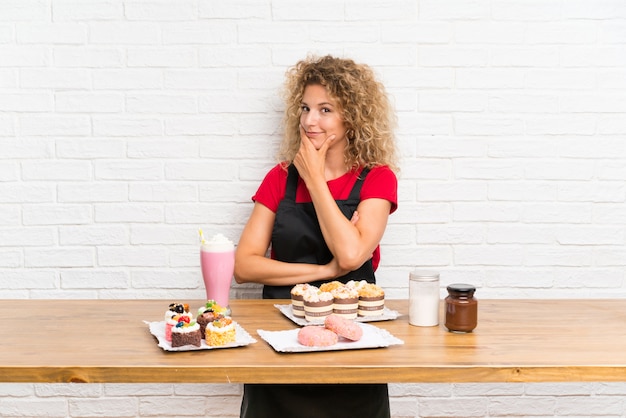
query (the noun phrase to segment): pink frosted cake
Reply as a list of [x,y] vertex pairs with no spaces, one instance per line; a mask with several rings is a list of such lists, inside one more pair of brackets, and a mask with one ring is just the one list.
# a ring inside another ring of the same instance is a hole
[[201,346],[201,336],[200,327],[197,322],[193,321],[189,323],[180,321],[176,326],[172,328],[171,335],[172,337],[171,344],[173,348],[187,345],[191,345],[199,347]]
[[331,330],[339,336],[347,339],[352,341],[356,341],[360,340],[363,335],[363,330],[359,324],[351,320],[347,319],[335,314],[326,317],[324,324],[326,329]]
[[358,281],[351,280],[346,283],[346,286],[356,289],[357,291],[362,287],[368,283],[366,280],[362,280]]
[[188,323],[193,320],[193,315],[190,313],[188,304],[175,303],[171,303],[168,308],[164,315],[165,325],[165,337],[167,341],[171,342],[172,339],[171,334],[172,327],[176,326],[181,320]]
[[316,292],[309,292],[304,295],[304,307],[305,319],[310,322],[323,322],[326,316],[332,314],[333,310],[333,295],[329,292],[324,292],[318,291]]
[[301,328],[298,332],[297,338],[299,343],[305,346],[312,347],[324,347],[333,345],[338,342],[338,335],[334,332],[324,327],[309,325]]

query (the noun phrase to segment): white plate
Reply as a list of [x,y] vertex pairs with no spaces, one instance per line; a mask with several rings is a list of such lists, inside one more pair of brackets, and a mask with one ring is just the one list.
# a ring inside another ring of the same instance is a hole
[[297,339],[297,335],[301,328],[297,328],[289,330],[277,331],[257,330],[257,332],[276,352],[287,352],[291,353],[344,350],[387,347],[393,345],[401,345],[405,342],[395,337],[386,330],[364,323],[359,323],[363,330],[363,337],[358,341],[350,341],[340,337],[339,342],[331,346],[321,347],[309,347],[300,344]]
[[[358,322],[373,322],[382,321],[393,320],[397,319],[400,315],[397,311],[391,310],[385,307],[382,314],[376,316],[358,317],[353,321]],[[275,304],[274,306],[281,311],[281,313],[291,320],[295,323],[302,326],[310,325],[314,325],[317,323],[308,322],[305,318],[297,317],[293,314],[292,304],[283,305]]]
[[144,321],[147,325],[148,323],[151,334],[155,336],[159,342],[158,346],[167,351],[185,351],[204,350],[239,347],[258,342],[257,340],[251,337],[249,333],[244,330],[239,324],[235,322],[236,336],[236,341],[222,346],[208,346],[203,338],[201,341],[201,346],[187,345],[179,347],[172,347],[171,343],[165,339],[165,322],[163,321],[152,322]]

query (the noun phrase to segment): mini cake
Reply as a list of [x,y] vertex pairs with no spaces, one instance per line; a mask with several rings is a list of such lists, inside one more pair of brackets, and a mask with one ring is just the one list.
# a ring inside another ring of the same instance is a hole
[[333,313],[341,316],[347,319],[356,319],[357,317],[359,301],[359,295],[357,290],[344,285],[343,285],[332,290],[331,293],[333,296]]
[[325,292],[331,292],[336,289],[340,288],[344,286],[344,284],[340,282],[335,280],[330,282],[324,283],[319,287],[320,291]]
[[292,288],[290,294],[291,294],[292,312],[295,317],[303,318],[305,317],[304,310],[304,297],[305,293],[313,291],[317,291],[317,287],[304,283],[306,284],[298,284]]
[[235,322],[229,317],[222,317],[224,318],[217,319],[209,323],[206,328],[205,335],[205,340],[208,346],[222,346],[236,341],[236,333]]
[[385,294],[383,289],[378,285],[371,283],[367,283],[358,288],[359,298],[358,315],[363,317],[376,316],[382,315],[384,311],[384,304]]
[[199,308],[198,311],[197,321],[200,326],[201,334],[201,338],[206,339],[205,334],[206,326],[211,322],[217,319],[219,319],[225,316],[225,310],[227,310],[212,300],[206,302],[205,306]]
[[201,336],[200,327],[197,322],[193,321],[188,323],[181,321],[176,326],[172,328],[171,333],[172,341],[171,339],[171,344],[173,348],[188,345],[198,346],[197,347],[201,346]]
[[171,331],[172,327],[178,325],[176,324],[182,320],[186,322],[192,322],[193,316],[189,311],[189,304],[171,303],[168,308],[164,315],[165,325],[165,336],[166,340],[171,342]]
[[363,335],[363,330],[359,324],[351,320],[347,319],[335,314],[327,316],[324,322],[325,328],[335,333],[339,336],[347,339],[352,341],[356,341],[360,340]]
[[311,326],[302,327],[298,332],[297,338],[299,343],[305,346],[312,347],[323,347],[330,346],[338,342],[338,336],[335,332],[320,326]]
[[329,315],[333,312],[333,295],[329,292],[324,292],[318,291],[316,292],[309,292],[304,295],[304,307],[305,319],[310,322],[323,322],[325,317]]

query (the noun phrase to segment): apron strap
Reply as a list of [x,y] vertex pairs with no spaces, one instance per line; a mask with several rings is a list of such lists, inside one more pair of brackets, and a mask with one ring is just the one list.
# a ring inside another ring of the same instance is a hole
[[370,168],[364,168],[358,175],[357,181],[355,183],[352,189],[348,198],[350,200],[355,200],[360,201],[360,194],[363,183],[370,170]]
[[296,192],[298,183],[299,175],[295,166],[292,162],[288,167],[288,174],[284,199],[289,201],[295,203],[296,199]]

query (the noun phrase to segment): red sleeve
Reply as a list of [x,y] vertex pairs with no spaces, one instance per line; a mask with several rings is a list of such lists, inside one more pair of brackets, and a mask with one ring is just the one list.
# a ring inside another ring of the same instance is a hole
[[373,167],[365,179],[361,192],[361,200],[365,200],[371,198],[378,198],[387,200],[392,203],[390,213],[393,213],[397,208],[398,201],[397,192],[398,183],[395,173],[387,166]]
[[287,172],[282,164],[276,164],[266,175],[252,199],[254,201],[262,204],[267,207],[275,213],[281,200],[282,200],[285,194],[287,174]]

